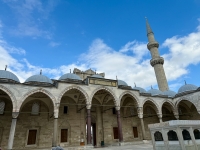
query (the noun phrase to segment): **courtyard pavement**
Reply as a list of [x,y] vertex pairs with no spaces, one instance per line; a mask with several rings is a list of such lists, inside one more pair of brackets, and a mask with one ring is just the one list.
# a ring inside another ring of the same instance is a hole
[[137,145],[131,145],[117,146],[108,147],[100,148],[95,148],[93,149],[100,150],[153,150],[153,148],[152,144],[139,144]]

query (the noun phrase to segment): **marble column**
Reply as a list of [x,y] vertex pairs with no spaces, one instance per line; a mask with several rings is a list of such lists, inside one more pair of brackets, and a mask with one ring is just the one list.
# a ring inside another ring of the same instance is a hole
[[57,138],[58,124],[58,118],[54,118],[54,123],[53,134],[53,138],[52,147],[57,147]]
[[87,109],[87,144],[89,145],[93,144],[91,142],[91,109]]
[[8,150],[12,150],[13,149],[13,145],[15,132],[16,126],[17,118],[19,114],[19,112],[13,112],[12,115],[12,121],[10,131],[8,142]]
[[192,127],[189,128],[189,134],[190,132],[191,139],[194,145],[196,150],[198,150],[197,144],[195,138],[194,133]]
[[185,148],[184,141],[182,133],[182,129],[178,127],[176,131],[177,131],[177,135],[181,149],[183,150],[187,150]]
[[120,109],[118,106],[116,109],[117,118],[118,128],[119,142],[123,142],[123,139],[122,128],[120,114]]
[[145,129],[144,125],[143,118],[140,118],[141,125],[142,131],[142,135],[144,141],[145,139]]

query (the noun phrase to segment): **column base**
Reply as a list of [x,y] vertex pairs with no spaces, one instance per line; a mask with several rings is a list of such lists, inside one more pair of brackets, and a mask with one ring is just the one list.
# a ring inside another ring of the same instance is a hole
[[124,146],[124,142],[119,142],[119,146]]

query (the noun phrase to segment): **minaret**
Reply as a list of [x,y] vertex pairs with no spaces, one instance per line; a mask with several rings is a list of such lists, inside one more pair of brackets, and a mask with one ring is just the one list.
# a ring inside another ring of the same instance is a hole
[[157,81],[159,89],[159,90],[164,91],[169,90],[169,89],[166,77],[163,66],[164,62],[164,60],[162,56],[161,58],[158,50],[159,44],[156,40],[155,40],[153,31],[152,30],[149,24],[147,18],[146,20],[146,24],[147,32],[148,42],[147,47],[150,51],[152,58],[150,61],[151,66],[155,68],[154,69],[156,76]]

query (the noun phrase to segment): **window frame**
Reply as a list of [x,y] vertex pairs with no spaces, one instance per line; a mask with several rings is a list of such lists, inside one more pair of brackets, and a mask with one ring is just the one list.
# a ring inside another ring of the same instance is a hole
[[[27,134],[26,138],[25,147],[37,147],[38,145],[39,129],[40,128],[30,128],[28,129],[27,130]],[[29,145],[28,144],[29,131],[31,130],[36,130],[37,131],[36,134],[36,140],[35,144]]]
[[[60,134],[59,138],[60,144],[64,145],[62,144],[68,144],[69,142],[69,130],[70,132],[69,128],[65,127],[67,128],[64,127],[60,128],[60,130],[59,134]],[[61,142],[61,133],[63,129],[67,129],[67,142]]]

